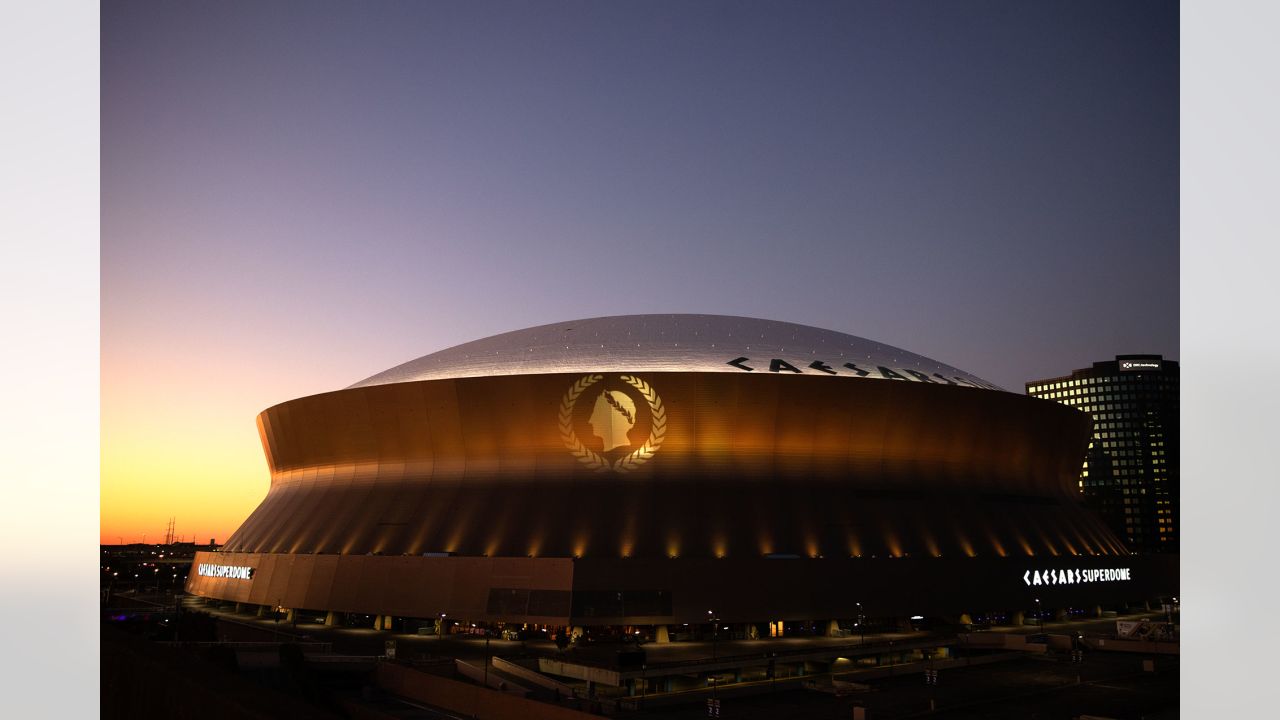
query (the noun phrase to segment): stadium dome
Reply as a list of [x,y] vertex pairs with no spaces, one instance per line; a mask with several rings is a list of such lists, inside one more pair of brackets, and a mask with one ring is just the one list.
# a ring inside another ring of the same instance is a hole
[[[771,362],[778,359],[787,365],[774,364],[773,371],[846,375],[850,377],[902,379],[1001,388],[959,369],[902,349],[848,334],[787,322],[732,316],[697,314],[611,316],[554,323],[479,339],[409,361],[350,386],[357,387],[426,380],[507,375],[585,372],[744,372],[748,368],[769,371]],[[896,375],[881,372],[878,368],[892,369]]]
[[[791,323],[711,315],[635,315],[568,321],[501,334],[423,356],[342,389],[283,402],[259,413],[257,423],[271,477],[265,498],[217,553],[199,553],[186,589],[197,596],[232,602],[420,620],[445,616],[476,622],[619,627],[698,623],[713,605],[725,620],[755,627],[766,622],[852,618],[865,611],[891,616],[911,612],[959,614],[974,608],[1019,608],[1039,599],[1058,608],[1119,601],[1176,585],[1176,562],[1131,556],[1101,520],[1081,505],[1078,483],[1091,428],[1089,417],[1073,408],[1007,391],[958,368],[880,342]],[[1072,578],[1111,577],[1110,584],[1072,582]]]

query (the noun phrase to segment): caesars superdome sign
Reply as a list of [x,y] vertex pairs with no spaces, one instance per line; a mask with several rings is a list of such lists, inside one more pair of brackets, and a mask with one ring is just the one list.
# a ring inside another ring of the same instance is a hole
[[[966,379],[957,375],[947,376],[937,372],[930,374],[909,368],[898,368],[902,372],[883,365],[870,365],[863,367],[852,362],[841,363],[836,367],[821,359],[812,360],[806,364],[800,363],[805,369],[800,368],[783,358],[769,358],[767,362],[767,372],[802,374],[810,372],[828,375],[843,375],[862,378],[874,377],[883,379],[975,387],[1000,390],[997,386],[974,379]],[[751,358],[744,356],[739,356],[724,363],[741,371],[752,372],[758,369]],[[766,369],[763,360],[759,362],[760,369]]]
[[626,473],[646,463],[661,447],[666,431],[666,412],[661,398],[653,387],[638,376],[623,374],[589,374],[581,377],[568,388],[561,399],[558,416],[560,434],[566,448],[580,462],[591,469],[602,472]]

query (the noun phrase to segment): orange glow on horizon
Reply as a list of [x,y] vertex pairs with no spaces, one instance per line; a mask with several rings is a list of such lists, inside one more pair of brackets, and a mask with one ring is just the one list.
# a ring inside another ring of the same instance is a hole
[[352,359],[346,367],[327,367],[327,373],[264,364],[259,341],[237,343],[225,337],[224,328],[205,328],[221,345],[216,345],[189,321],[169,335],[156,335],[154,314],[121,320],[104,285],[102,319],[99,510],[99,543],[162,542],[169,518],[175,518],[175,535],[184,541],[224,543],[266,497],[271,481],[256,421],[257,413],[279,402],[343,386],[365,370]]
[[268,494],[269,475],[256,432],[185,432],[175,428],[160,428],[158,421],[142,422],[140,427],[124,432],[107,427],[105,411],[100,466],[100,543],[162,542],[169,517],[175,518],[175,535],[186,541],[206,543],[212,538],[218,543],[223,543]]

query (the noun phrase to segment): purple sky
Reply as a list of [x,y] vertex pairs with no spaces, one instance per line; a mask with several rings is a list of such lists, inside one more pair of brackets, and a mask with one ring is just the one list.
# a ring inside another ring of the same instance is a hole
[[419,355],[490,334],[564,319],[626,313],[703,311],[787,320],[866,336],[950,363],[1018,392],[1025,380],[1064,373],[1119,353],[1152,352],[1178,358],[1178,4],[1107,2],[638,2],[106,3],[102,9],[102,275],[104,434],[113,396],[140,394],[150,378],[185,376],[217,393],[238,383],[258,388],[244,398],[242,423],[273,402],[338,388]]

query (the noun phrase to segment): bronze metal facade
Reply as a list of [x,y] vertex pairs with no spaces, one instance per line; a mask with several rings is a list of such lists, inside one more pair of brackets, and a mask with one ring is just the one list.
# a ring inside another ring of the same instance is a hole
[[[200,554],[195,563],[253,566],[252,580],[189,575],[189,593],[259,604],[423,617],[440,614],[476,620],[595,624],[698,621],[711,601],[726,622],[854,616],[855,603],[892,614],[1020,607],[1032,589],[1023,570],[1141,567],[1130,583],[1033,588],[1077,606],[1176,591],[1176,563],[1135,557],[1078,501],[1077,478],[1091,427],[1087,416],[1067,407],[1011,393],[953,385],[774,373],[648,372],[633,375],[560,373],[443,379],[361,386],[286,402],[264,411],[257,420],[272,475],[268,495],[219,553]],[[626,419],[620,430],[602,430],[599,413]]]

